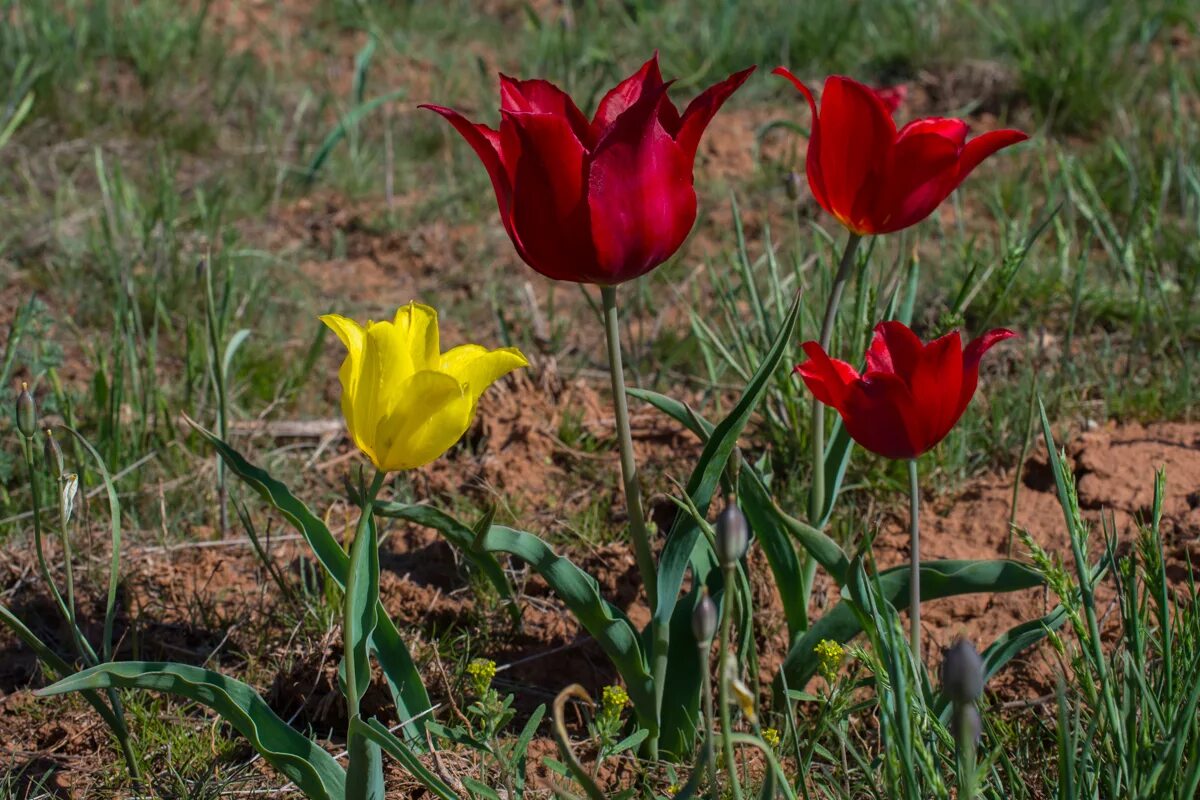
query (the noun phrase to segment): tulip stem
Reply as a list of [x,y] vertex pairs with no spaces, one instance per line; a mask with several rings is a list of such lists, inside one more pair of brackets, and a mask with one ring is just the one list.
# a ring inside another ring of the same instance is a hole
[[920,497],[917,460],[914,458],[907,461],[909,480],[911,553],[910,558],[910,604],[909,608],[911,625],[910,642],[914,657],[919,661],[921,657],[920,642],[920,605],[921,601],[920,584],[919,517],[919,507]]
[[732,564],[723,568],[723,584],[725,588],[719,639],[718,664],[718,698],[724,763],[729,777],[730,794],[734,800],[743,800],[733,745],[733,734],[730,710],[730,684],[733,678],[728,668],[732,663],[733,657],[730,651],[730,644],[732,620],[736,612],[737,590],[734,582],[736,565]]
[[[824,514],[825,474],[824,468],[825,426],[824,404],[814,397],[812,404],[812,418],[811,431],[813,470],[811,490],[809,500],[809,523],[815,527],[822,527],[822,518]],[[837,311],[854,263],[856,253],[863,236],[852,232],[846,243],[828,299],[820,332],[819,344],[822,350],[828,352],[832,338]]]
[[[655,613],[658,606],[657,572],[644,514],[630,427],[623,370],[616,288],[612,286],[600,286],[613,398],[614,413],[618,438],[623,486],[637,564],[651,614]],[[660,712],[665,674],[669,631],[664,624],[653,622],[655,698]],[[654,725],[645,745],[652,758],[657,756],[657,720],[649,721]]]
[[647,595],[647,601],[652,611],[657,607],[657,575],[642,504],[641,492],[633,448],[625,388],[615,287],[601,287],[616,425],[619,443],[621,467],[625,497],[638,567]]

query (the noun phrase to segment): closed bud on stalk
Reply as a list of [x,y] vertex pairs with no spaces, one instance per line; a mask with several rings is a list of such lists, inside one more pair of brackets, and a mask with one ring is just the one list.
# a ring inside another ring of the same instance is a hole
[[56,479],[62,479],[65,470],[64,457],[60,446],[48,427],[44,432],[45,436],[44,455],[52,476]]
[[964,705],[972,703],[982,694],[984,683],[984,668],[982,660],[974,645],[968,639],[959,639],[945,651],[941,671],[943,693],[955,704]]
[[709,596],[707,588],[703,588],[701,594],[701,598],[694,608],[692,615],[692,631],[698,643],[705,644],[710,643],[715,635],[718,622],[718,613],[715,604]]
[[32,439],[36,433],[37,423],[35,403],[26,383],[22,383],[22,387],[16,402],[16,424],[19,431],[26,439]]
[[747,520],[735,503],[729,503],[721,513],[716,524],[715,549],[721,566],[727,568],[735,564],[745,555],[749,541],[749,528]]

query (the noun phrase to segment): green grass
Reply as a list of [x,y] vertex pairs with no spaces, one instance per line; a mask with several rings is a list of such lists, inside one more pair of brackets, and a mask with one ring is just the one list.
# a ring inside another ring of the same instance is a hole
[[[336,365],[314,317],[325,311],[376,316],[416,295],[438,304],[457,334],[554,358],[565,380],[595,380],[603,358],[591,307],[573,286],[550,287],[530,271],[516,279],[487,178],[467,146],[417,102],[438,101],[492,125],[498,120],[495,72],[552,78],[590,110],[602,91],[657,49],[678,100],[753,62],[761,69],[726,111],[769,109],[769,118],[806,129],[808,112],[789,87],[764,73],[782,63],[813,82],[834,71],[882,84],[908,82],[930,94],[932,113],[975,115],[985,126],[1015,125],[1034,133],[1033,141],[984,165],[935,219],[876,244],[847,297],[835,349],[848,359],[863,351],[865,326],[904,294],[909,269],[921,278],[911,303],[913,327],[928,337],[961,323],[972,333],[1001,324],[1024,334],[984,369],[981,397],[924,467],[928,483],[945,493],[983,471],[1013,466],[1027,440],[1029,398],[1035,386],[1055,421],[1195,419],[1200,344],[1200,19],[1188,0],[1036,0],[983,4],[947,0],[608,2],[479,4],[332,0],[280,10],[256,35],[254,52],[239,52],[207,2],[180,7],[170,0],[0,0],[0,132],[16,127],[0,148],[0,407],[10,407],[20,379],[34,386],[42,413],[81,427],[115,473],[139,465],[118,479],[130,529],[180,542],[216,527],[213,460],[180,423],[181,412],[212,426],[218,409],[197,264],[204,258],[218,286],[224,340],[251,331],[232,361],[227,392],[233,421],[334,417],[330,386]],[[626,322],[642,321],[628,341],[628,371],[643,385],[687,397],[712,418],[725,409],[765,351],[795,286],[806,287],[800,337],[812,339],[843,235],[827,217],[795,205],[781,180],[802,161],[761,157],[751,172],[717,180],[700,159],[701,229],[685,253],[624,292]],[[555,434],[568,449],[558,498],[605,480],[605,489],[545,526],[559,546],[580,551],[619,539],[610,517],[620,492],[610,472],[587,457],[612,448],[569,409]],[[781,503],[799,509],[808,483],[807,394],[782,370],[754,427],[749,453],[773,459]],[[262,436],[245,444],[274,473],[324,508],[340,493],[338,472],[306,468],[311,447],[291,448]],[[29,498],[10,424],[0,424],[0,540],[25,541]],[[212,762],[166,730],[149,729],[143,747],[171,750],[181,785],[201,786]],[[903,471],[858,453],[849,479],[859,496],[899,497]],[[498,504],[500,520],[516,523],[523,510],[477,490],[439,499],[467,520]],[[313,585],[297,624],[313,639],[335,624],[321,586]],[[335,289],[357,280],[350,261],[380,259],[385,279],[349,303]],[[832,528],[846,542],[865,536],[853,501]],[[648,479],[666,492],[686,465],[653,464]],[[548,335],[540,338],[523,281],[533,284]],[[395,91],[400,99],[357,119],[355,109]],[[1070,709],[1083,720],[1096,711],[1076,697]],[[145,726],[164,709],[152,704],[138,711]],[[765,140],[797,144],[777,125]],[[1011,759],[1032,766],[1038,755],[1017,750]],[[326,203],[355,219],[327,219]],[[826,745],[846,745],[833,726]],[[339,124],[346,136],[326,147]],[[1027,733],[999,731],[1013,743]]]

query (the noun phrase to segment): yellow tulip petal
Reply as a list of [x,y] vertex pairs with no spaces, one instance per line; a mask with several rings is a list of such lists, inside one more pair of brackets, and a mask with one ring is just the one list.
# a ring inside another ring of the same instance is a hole
[[348,428],[357,445],[364,448],[356,431],[354,408],[362,369],[362,360],[366,342],[365,330],[355,321],[336,314],[328,314],[320,317],[321,321],[338,335],[343,344],[347,349],[347,355],[343,362],[339,371],[339,377],[342,387],[341,407]]
[[414,372],[426,369],[436,369],[440,352],[439,330],[437,312],[431,307],[413,301],[397,310],[393,324],[404,333],[408,343],[410,356]]
[[451,375],[467,386],[467,391],[471,396],[473,402],[477,402],[482,393],[499,378],[519,368],[528,366],[528,362],[524,355],[516,348],[503,348],[490,351],[480,345],[469,344],[455,347],[441,356],[441,370]]
[[375,445],[381,459],[375,462],[380,468],[389,471],[415,468],[433,461],[457,442],[466,431],[470,423],[473,401],[457,380],[445,373],[426,370],[412,375],[400,389],[396,402],[390,414],[380,419],[375,434]]

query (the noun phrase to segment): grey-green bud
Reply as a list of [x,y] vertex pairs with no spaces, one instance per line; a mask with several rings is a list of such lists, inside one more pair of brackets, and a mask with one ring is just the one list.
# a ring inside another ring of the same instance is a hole
[[715,547],[718,559],[722,567],[730,567],[735,564],[745,555],[749,541],[749,528],[747,520],[736,504],[730,502],[720,514],[716,524]]
[[718,622],[718,613],[715,604],[709,596],[705,588],[702,592],[701,598],[694,608],[692,615],[692,631],[698,643],[705,644],[711,641],[715,635]]
[[27,383],[23,383],[16,402],[16,425],[20,433],[27,439],[33,438],[37,429],[37,418],[34,400],[28,389]]
[[64,456],[61,448],[51,431],[48,427],[45,431],[45,438],[44,453],[47,464],[52,476],[56,479],[61,479],[65,471]]
[[968,639],[959,639],[944,652],[941,673],[943,693],[954,703],[962,705],[973,703],[982,693],[984,685],[984,668],[982,659],[973,644]]

